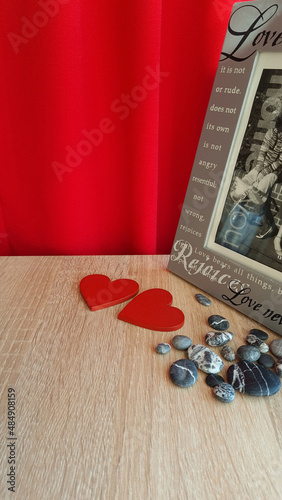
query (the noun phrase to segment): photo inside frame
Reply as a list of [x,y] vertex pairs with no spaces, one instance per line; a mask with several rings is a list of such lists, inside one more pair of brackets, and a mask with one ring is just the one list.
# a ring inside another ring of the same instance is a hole
[[205,247],[237,263],[276,280],[281,280],[282,262],[282,64],[281,53],[261,52],[256,55],[252,72],[225,169],[206,239]]

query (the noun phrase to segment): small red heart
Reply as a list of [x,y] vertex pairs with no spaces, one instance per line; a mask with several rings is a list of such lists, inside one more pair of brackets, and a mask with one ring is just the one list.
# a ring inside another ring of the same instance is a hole
[[128,279],[120,279],[112,281],[105,275],[97,274],[89,275],[83,278],[80,283],[80,291],[85,301],[91,310],[92,311],[103,309],[123,302],[135,296],[139,290],[139,286],[136,281]]
[[172,295],[168,291],[161,289],[151,289],[141,293],[136,297],[119,313],[118,318],[124,321],[147,329],[161,331],[173,331],[182,327],[185,319],[183,312],[179,309],[171,306],[173,299]]

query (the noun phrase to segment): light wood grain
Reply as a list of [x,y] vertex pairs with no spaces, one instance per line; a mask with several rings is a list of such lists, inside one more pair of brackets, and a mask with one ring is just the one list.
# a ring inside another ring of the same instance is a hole
[[[173,348],[165,357],[155,353],[155,346],[160,342],[169,342],[177,332],[191,336],[194,343],[204,343],[204,336],[210,329],[206,321],[210,314],[221,314],[229,319],[234,336],[232,344],[235,349],[242,344],[249,330],[260,325],[215,299],[209,308],[200,305],[194,298],[197,289],[166,270],[168,256],[72,256],[68,257],[2,257],[0,261],[1,357],[1,468],[0,499],[102,500],[235,499],[281,499],[282,483],[282,435],[281,430],[282,390],[270,398],[254,398],[237,393],[234,402],[226,405],[214,399],[211,389],[204,382],[205,374],[200,373],[196,384],[188,389],[179,389],[171,383],[168,373],[171,362],[186,356]],[[79,282],[85,275],[93,273],[103,273],[114,279],[127,277],[138,281],[141,291],[155,287],[165,288],[172,293],[175,305],[183,310],[186,320],[182,329],[171,333],[154,332],[127,324],[116,318],[124,304],[91,313],[80,295]],[[7,490],[8,457],[7,438],[7,391],[10,386],[16,389],[16,494]],[[268,330],[270,340],[279,336]]]

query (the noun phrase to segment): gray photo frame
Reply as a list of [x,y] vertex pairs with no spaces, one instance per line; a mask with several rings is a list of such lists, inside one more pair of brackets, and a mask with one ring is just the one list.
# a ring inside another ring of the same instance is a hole
[[276,332],[282,335],[282,56],[282,4],[265,1],[235,3],[233,7],[195,159],[168,266],[171,271]]

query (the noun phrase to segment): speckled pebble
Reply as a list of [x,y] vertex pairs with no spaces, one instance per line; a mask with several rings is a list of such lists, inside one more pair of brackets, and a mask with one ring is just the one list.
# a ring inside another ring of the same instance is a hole
[[271,355],[267,354],[261,354],[260,358],[258,360],[258,364],[262,365],[268,368],[272,368],[275,364],[275,360]]
[[279,358],[282,357],[282,339],[276,339],[271,342],[270,347],[271,352],[277,357]]
[[198,375],[196,366],[193,362],[187,359],[180,359],[172,364],[169,371],[170,377],[172,382],[176,385],[183,388],[189,387],[195,384]]
[[269,346],[262,340],[255,335],[253,334],[248,334],[246,338],[246,341],[248,344],[258,348],[263,355],[269,351]]
[[261,365],[255,363],[244,361],[240,361],[239,363],[231,365],[227,371],[227,380],[234,388],[234,389],[246,394],[259,397],[272,395],[278,392],[281,387],[281,382],[278,376],[271,370]]
[[165,343],[161,343],[156,346],[156,352],[159,354],[166,354],[171,350],[171,346],[169,344]]
[[224,365],[221,359],[215,352],[208,348],[202,345],[196,344],[198,345],[193,345],[188,348],[187,353],[189,359],[193,361],[198,368],[206,373],[217,373],[221,371]]
[[281,358],[277,360],[276,365],[276,372],[279,377],[282,378],[282,358]]
[[222,402],[227,403],[229,403],[233,401],[235,397],[235,392],[234,388],[230,384],[223,382],[222,383],[214,387],[213,392],[216,398]]
[[192,344],[192,340],[187,336],[183,335],[177,335],[173,337],[172,342],[173,345],[176,349],[181,350],[187,350],[188,348]]
[[196,298],[199,303],[205,306],[210,306],[212,302],[211,301],[210,299],[202,294],[199,293],[195,295]]
[[254,362],[258,360],[260,358],[261,354],[260,350],[256,347],[255,347],[248,345],[241,345],[237,350],[237,355],[239,359],[243,361]]
[[210,326],[210,327],[218,331],[223,331],[228,329],[230,325],[228,321],[223,317],[219,315],[212,315],[208,318],[208,322]]
[[231,340],[232,340],[234,336],[232,332],[208,332],[205,337],[205,339],[208,345],[213,346],[222,346],[226,344]]
[[222,376],[218,374],[208,374],[205,380],[207,385],[211,387],[215,387],[215,386],[220,384],[220,383],[224,382],[224,380]]
[[236,356],[235,353],[234,349],[231,346],[227,345],[221,349],[221,354],[225,360],[230,361],[234,361]]
[[257,337],[262,340],[266,340],[268,339],[268,335],[265,331],[258,329],[251,329],[249,333],[256,336]]

